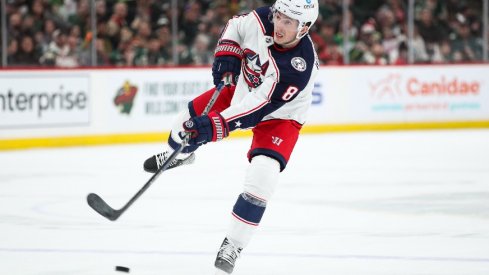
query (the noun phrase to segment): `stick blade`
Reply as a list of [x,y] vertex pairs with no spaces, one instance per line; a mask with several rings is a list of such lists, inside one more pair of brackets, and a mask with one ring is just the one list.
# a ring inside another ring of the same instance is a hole
[[89,206],[101,215],[112,221],[115,221],[120,215],[119,211],[115,210],[108,205],[101,197],[94,193],[90,193],[87,197],[87,202]]

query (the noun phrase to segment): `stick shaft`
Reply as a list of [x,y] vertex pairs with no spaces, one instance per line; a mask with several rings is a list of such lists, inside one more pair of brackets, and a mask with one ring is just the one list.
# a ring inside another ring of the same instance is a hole
[[[188,134],[183,137],[182,142],[156,172],[124,206],[120,209],[114,211],[117,212],[117,216],[110,220],[115,220],[121,215],[140,197],[165,170],[167,170],[171,162],[181,153],[184,148],[188,143],[190,135]],[[216,89],[213,94],[211,98],[203,111],[202,115],[206,115],[210,110],[214,104],[218,97],[221,91],[224,86],[225,85],[221,82]]]

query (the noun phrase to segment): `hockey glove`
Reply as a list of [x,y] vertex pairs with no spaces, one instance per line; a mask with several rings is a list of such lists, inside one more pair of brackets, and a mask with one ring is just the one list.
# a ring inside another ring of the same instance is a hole
[[215,112],[212,112],[207,115],[195,117],[190,119],[183,123],[184,132],[179,135],[182,136],[186,133],[190,133],[189,145],[200,145],[212,141],[212,142],[221,140],[229,135],[229,127],[227,123],[223,117],[219,113]]
[[242,49],[240,47],[236,42],[228,40],[220,40],[216,49],[215,53],[215,57],[212,68],[212,73],[214,81],[214,85],[217,86],[225,76],[231,74],[232,84],[236,84],[236,83],[241,71],[241,61],[243,53]]

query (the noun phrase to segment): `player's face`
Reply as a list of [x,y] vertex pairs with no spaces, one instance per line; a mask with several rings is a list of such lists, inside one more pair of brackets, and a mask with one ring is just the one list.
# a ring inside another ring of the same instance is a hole
[[298,26],[299,22],[298,21],[287,16],[277,11],[273,15],[274,31],[274,35],[273,35],[275,43],[276,43],[284,47],[289,47],[296,44],[295,43],[298,30]]

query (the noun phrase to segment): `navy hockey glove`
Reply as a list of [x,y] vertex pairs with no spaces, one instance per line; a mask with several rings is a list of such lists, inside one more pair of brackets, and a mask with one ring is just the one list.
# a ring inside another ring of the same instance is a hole
[[240,47],[236,42],[228,40],[220,40],[217,47],[215,51],[215,57],[212,68],[212,73],[214,81],[214,85],[217,86],[225,76],[230,74],[233,82],[232,84],[236,84],[236,83],[241,71],[241,61],[243,53],[242,49]]
[[207,115],[191,118],[183,123],[184,133],[190,133],[189,145],[200,145],[212,141],[212,142],[221,140],[229,135],[229,127],[227,123],[223,117],[219,113],[215,112],[211,112]]

